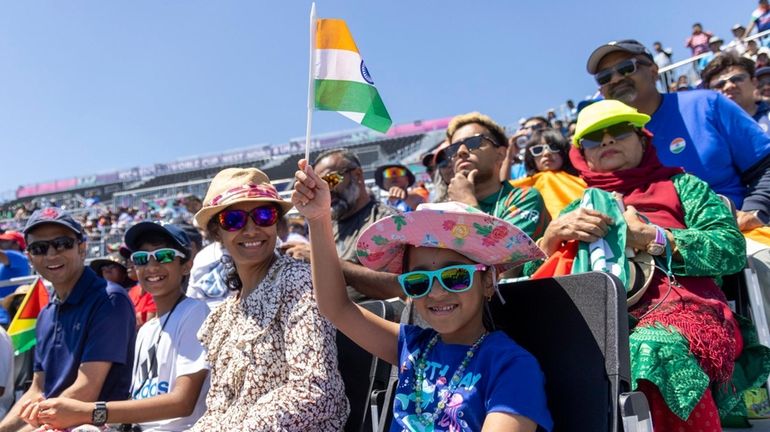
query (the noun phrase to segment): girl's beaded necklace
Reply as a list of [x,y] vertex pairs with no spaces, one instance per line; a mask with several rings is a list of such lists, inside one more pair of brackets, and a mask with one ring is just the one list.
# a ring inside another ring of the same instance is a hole
[[415,411],[421,423],[425,426],[434,424],[441,414],[446,406],[447,401],[454,393],[461,380],[467,366],[475,354],[488,333],[485,331],[474,343],[468,350],[465,357],[456,370],[449,383],[449,387],[443,392],[432,415],[428,416],[422,414],[422,384],[425,378],[425,372],[427,365],[427,358],[430,352],[440,338],[437,332],[429,342],[416,363],[414,388],[415,396]]

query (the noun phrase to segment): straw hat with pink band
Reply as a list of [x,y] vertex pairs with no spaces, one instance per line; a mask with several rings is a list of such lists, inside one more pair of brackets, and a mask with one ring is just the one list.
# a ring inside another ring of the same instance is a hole
[[282,214],[285,214],[293,207],[292,203],[282,199],[266,174],[255,168],[228,168],[221,171],[213,178],[203,202],[203,207],[195,214],[195,220],[199,227],[205,228],[212,217],[229,206],[242,202],[265,203],[273,203],[280,207]]
[[530,237],[514,225],[501,219],[482,212],[476,208],[457,202],[420,204],[415,211],[401,215],[394,215],[374,222],[360,235],[357,245],[357,257],[362,265],[377,271],[386,271],[399,274],[403,272],[403,258],[405,246],[441,248],[451,249],[475,262],[495,267],[501,272],[532,260],[547,258],[545,254],[538,248]]

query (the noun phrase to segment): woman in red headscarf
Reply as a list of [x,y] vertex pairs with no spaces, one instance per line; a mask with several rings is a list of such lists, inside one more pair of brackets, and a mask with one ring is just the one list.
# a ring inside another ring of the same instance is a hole
[[[652,279],[642,297],[628,310],[638,321],[630,334],[632,385],[645,393],[650,405],[656,430],[721,431],[717,401],[722,409],[735,407],[741,396],[729,385],[736,360],[743,349],[743,340],[736,320],[714,278],[741,271],[745,263],[745,242],[730,211],[704,182],[680,169],[661,166],[652,142],[652,135],[643,127],[651,118],[618,101],[607,100],[594,103],[580,112],[570,158],[589,188],[596,188],[621,195],[626,209],[623,215],[627,227],[625,247],[659,256],[668,265],[672,278],[660,269],[654,269]],[[549,226],[539,244],[548,255],[555,253],[566,241],[575,240],[591,243],[605,236],[615,222],[608,216],[593,209],[579,208],[574,202]]]

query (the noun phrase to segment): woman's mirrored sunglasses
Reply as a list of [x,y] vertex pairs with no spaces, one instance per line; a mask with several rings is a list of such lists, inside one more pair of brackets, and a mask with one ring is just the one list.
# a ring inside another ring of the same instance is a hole
[[541,156],[546,150],[550,153],[559,153],[559,148],[553,147],[549,144],[538,144],[533,146],[529,148],[529,152],[530,152],[532,156],[537,157]]
[[445,159],[452,159],[457,153],[461,145],[465,145],[468,151],[474,151],[480,148],[484,139],[494,146],[497,146],[494,140],[488,136],[482,134],[478,134],[473,136],[457,141],[451,144],[443,150],[445,155]]
[[431,271],[414,271],[402,274],[398,276],[398,280],[404,293],[409,297],[414,298],[425,297],[431,290],[434,278],[438,279],[439,283],[446,291],[456,293],[464,292],[471,288],[475,272],[487,270],[487,266],[480,264],[468,264],[466,265],[454,265]]
[[27,247],[27,252],[31,255],[38,256],[47,254],[49,247],[53,246],[56,251],[60,252],[64,250],[68,250],[73,248],[75,244],[81,242],[74,238],[62,236],[51,240],[43,240],[30,243]]
[[131,262],[136,266],[144,266],[149,264],[150,257],[154,257],[155,261],[160,264],[165,264],[173,262],[176,257],[184,258],[187,256],[180,251],[172,248],[162,248],[152,251],[136,251],[131,254],[130,257]]
[[249,216],[255,224],[260,227],[268,227],[276,224],[279,216],[279,212],[277,208],[272,205],[256,207],[250,211],[235,209],[226,209],[219,213],[218,218],[218,222],[221,228],[227,231],[232,232],[237,231],[246,226]]
[[626,138],[635,132],[637,128],[633,125],[628,123],[623,123],[619,124],[613,125],[604,129],[589,133],[579,140],[580,147],[584,149],[589,149],[597,147],[601,145],[604,138],[605,133],[608,134],[616,140],[621,140]]
[[632,58],[620,62],[612,67],[600,71],[594,75],[596,82],[601,86],[608,84],[612,79],[613,74],[616,73],[624,77],[628,76],[634,73],[638,70],[638,65],[646,66],[650,66],[653,64],[636,58]]

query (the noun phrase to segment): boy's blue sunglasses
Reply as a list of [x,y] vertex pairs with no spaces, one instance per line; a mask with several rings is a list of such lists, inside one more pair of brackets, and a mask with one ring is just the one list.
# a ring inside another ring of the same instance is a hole
[[398,276],[398,280],[404,293],[409,297],[414,298],[425,297],[431,290],[434,278],[438,279],[439,283],[446,291],[456,293],[464,292],[471,288],[473,281],[473,277],[476,271],[485,271],[487,266],[480,264],[469,264],[465,265],[454,265],[431,271],[414,271],[402,274]]

